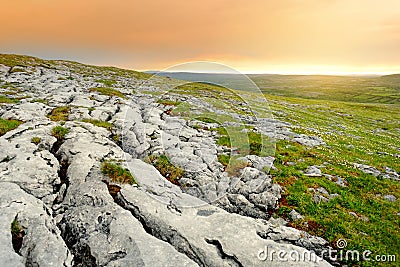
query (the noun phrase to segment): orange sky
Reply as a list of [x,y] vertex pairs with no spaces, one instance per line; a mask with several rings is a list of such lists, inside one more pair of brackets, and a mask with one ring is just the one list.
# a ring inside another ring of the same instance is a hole
[[70,59],[92,64],[113,65],[141,70],[166,68],[173,64],[196,60],[209,60],[225,64],[244,72],[292,73],[392,73],[400,73],[400,0],[394,0],[226,0],[155,0],[151,1],[119,0],[0,0],[0,53],[30,54],[44,58],[55,58]]

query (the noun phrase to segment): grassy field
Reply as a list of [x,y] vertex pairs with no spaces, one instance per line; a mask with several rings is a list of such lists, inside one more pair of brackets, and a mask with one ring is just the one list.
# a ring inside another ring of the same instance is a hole
[[[366,174],[354,167],[353,163],[360,163],[372,166],[383,172],[386,167],[400,171],[400,106],[383,104],[369,104],[281,97],[268,95],[271,108],[281,119],[300,126],[295,132],[320,136],[328,145],[310,149],[288,141],[278,141],[276,145],[276,169],[270,172],[274,180],[285,188],[284,197],[280,200],[281,211],[283,215],[292,208],[305,215],[305,219],[290,223],[295,227],[325,238],[334,245],[337,239],[344,238],[349,242],[347,249],[370,250],[377,254],[397,254],[400,250],[400,218],[399,214],[400,182],[392,180],[378,178],[370,174]],[[348,187],[341,187],[328,177],[307,177],[303,172],[311,165],[322,166],[321,170],[325,174],[344,179]],[[323,187],[331,194],[338,194],[338,197],[332,199],[328,202],[314,203],[313,193],[309,188]],[[381,196],[390,194],[399,198],[394,202],[389,202]],[[362,262],[362,266],[376,266],[377,262],[373,263]],[[357,217],[353,216],[350,212],[356,213]]]
[[[331,88],[325,91],[333,101],[307,96],[306,89],[296,97],[284,90],[280,92],[284,95],[265,94],[269,109],[262,103],[255,101],[249,103],[253,110],[244,112],[232,106],[232,99],[238,98],[221,93],[224,89],[207,85],[195,83],[176,88],[175,93],[208,96],[207,102],[221,109],[241,112],[245,114],[257,113],[259,117],[268,116],[271,111],[275,118],[293,124],[292,130],[297,133],[321,137],[327,145],[310,148],[290,141],[280,140],[276,142],[275,163],[276,169],[270,171],[274,181],[280,184],[284,189],[283,197],[280,201],[280,207],[273,216],[284,216],[290,221],[289,225],[327,239],[334,247],[337,240],[343,238],[347,240],[349,250],[356,249],[360,251],[371,250],[374,255],[383,254],[400,256],[400,214],[400,182],[393,180],[385,179],[364,173],[355,167],[354,163],[370,165],[383,173],[387,167],[400,173],[400,105],[381,103],[362,103],[355,101],[341,101],[343,94],[342,88]],[[338,194],[328,202],[315,203],[313,190],[323,187],[329,194]],[[370,92],[360,90],[357,95],[358,99],[379,102],[393,102],[388,100],[399,96],[395,92],[385,100],[370,98]],[[396,264],[371,262],[345,262],[351,266],[396,266]],[[310,177],[303,174],[309,166],[318,166],[324,175],[320,177]],[[287,213],[293,209],[304,215],[304,219],[292,222]],[[218,140],[222,145],[228,145],[230,141],[224,133]],[[171,113],[183,113],[190,108],[178,106]],[[391,203],[382,197],[386,195],[394,195],[398,199]],[[224,164],[230,159],[225,155],[219,155],[219,161]],[[338,177],[345,182],[345,187],[336,184]],[[218,121],[217,117],[203,113],[204,116]],[[200,121],[207,121],[201,116]],[[250,99],[258,99],[255,95]],[[225,132],[231,132],[227,127]]]
[[245,76],[243,75],[229,74],[188,73],[182,72],[180,73],[161,73],[158,75],[191,81],[207,81],[231,88],[241,90],[248,90],[249,85],[248,78],[252,80],[260,89],[264,93],[278,96],[295,97],[310,99],[332,100],[363,103],[375,103],[400,104],[400,75],[374,76],[338,76],[316,75],[284,75],[262,74],[252,74]]

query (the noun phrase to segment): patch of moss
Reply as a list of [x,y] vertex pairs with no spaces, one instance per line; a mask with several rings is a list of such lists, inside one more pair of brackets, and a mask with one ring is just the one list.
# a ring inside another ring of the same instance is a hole
[[32,103],[40,103],[48,105],[48,100],[46,99],[33,99],[29,101]]
[[0,103],[18,103],[19,101],[19,99],[15,98],[10,98],[3,95],[0,95]]
[[16,128],[21,124],[24,122],[16,120],[12,120],[2,119],[0,117],[0,136],[4,135],[7,132],[12,130]]
[[137,184],[137,182],[128,169],[124,168],[118,164],[114,162],[110,161],[106,161],[102,163],[101,168],[102,173],[108,176],[112,180],[115,182],[122,183]]
[[17,219],[14,219],[11,224],[10,229],[12,237],[12,244],[14,249],[18,254],[20,250],[22,246],[22,244],[23,238],[25,234]]
[[51,120],[54,121],[64,121],[68,120],[68,118],[71,108],[68,106],[62,106],[60,107],[54,108],[48,115],[47,117]]
[[114,126],[112,123],[106,121],[102,121],[93,119],[86,119],[82,120],[83,122],[90,123],[96,126],[105,128],[110,131],[112,131],[112,130]]
[[61,126],[57,126],[53,128],[51,132],[51,135],[55,137],[59,140],[63,140],[65,137],[65,135],[69,133],[69,130],[68,129]]
[[97,92],[104,95],[110,96],[114,96],[122,98],[126,98],[126,96],[121,92],[115,89],[107,87],[97,87],[89,89],[91,90],[89,91],[93,92]]
[[168,180],[172,183],[178,185],[179,185],[179,179],[184,176],[184,171],[183,169],[173,165],[170,161],[170,159],[165,155],[150,155],[148,158],[149,163],[150,163]]
[[105,86],[110,87],[112,87],[115,83],[116,85],[116,81],[114,80],[98,79],[100,80],[96,80],[96,82],[103,83]]
[[177,106],[182,102],[176,101],[165,99],[160,99],[156,101],[158,102],[157,103],[167,106]]
[[41,138],[39,137],[32,137],[31,142],[32,143],[37,145],[41,142]]

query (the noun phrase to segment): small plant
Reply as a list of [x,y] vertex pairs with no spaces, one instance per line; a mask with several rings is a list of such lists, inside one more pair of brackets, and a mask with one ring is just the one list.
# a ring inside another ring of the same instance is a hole
[[182,102],[170,100],[164,99],[160,99],[156,101],[158,102],[157,103],[167,106],[177,106]]
[[112,130],[114,125],[111,123],[106,121],[102,121],[93,119],[85,119],[81,121],[84,121],[82,122],[90,123],[96,126],[105,128],[110,131]]
[[117,142],[120,142],[120,136],[117,134],[113,135],[112,134],[112,138],[115,142],[119,143]]
[[137,183],[135,179],[129,171],[129,170],[124,168],[118,164],[110,161],[106,161],[102,163],[101,169],[102,173],[110,177],[110,179],[114,181],[114,182],[123,183],[135,184]]
[[68,120],[68,118],[70,111],[71,108],[67,106],[61,106],[63,107],[58,107],[53,109],[50,114],[49,113],[47,117],[51,120],[54,121],[64,121]]
[[10,229],[12,237],[12,244],[14,249],[18,254],[22,246],[23,238],[25,234],[17,219],[14,219],[11,224]]
[[97,92],[104,95],[111,96],[116,96],[122,98],[126,98],[124,94],[117,90],[111,88],[105,87],[97,87],[95,88],[91,88],[90,91],[93,92]]
[[53,128],[51,132],[51,135],[55,137],[59,140],[63,140],[66,134],[68,134],[69,130],[68,129],[61,126],[57,126]]
[[16,236],[20,234],[23,230],[21,226],[20,226],[18,221],[15,219],[14,219],[11,224],[11,231],[12,235],[15,235]]
[[41,142],[41,138],[39,137],[32,137],[31,142],[32,143],[37,145]]
[[0,136],[4,135],[7,132],[12,130],[16,128],[21,124],[24,122],[16,120],[11,120],[1,119],[0,117]]
[[178,185],[179,185],[179,181],[178,181],[184,174],[184,170],[178,167],[174,166],[166,155],[159,155],[161,156],[154,155],[150,155],[148,158],[149,163],[150,163],[168,180],[172,183]]

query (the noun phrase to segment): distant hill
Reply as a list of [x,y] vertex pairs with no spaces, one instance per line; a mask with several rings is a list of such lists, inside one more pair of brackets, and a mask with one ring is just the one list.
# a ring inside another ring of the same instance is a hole
[[[386,75],[381,77],[381,79],[385,81],[390,82],[400,83],[400,74],[394,74],[390,75]],[[398,85],[399,87],[400,85],[400,84]]]
[[[253,89],[255,83],[263,93],[274,95],[313,99],[333,100],[350,102],[371,103],[400,104],[400,74],[381,76],[341,76],[319,75],[288,75],[266,74],[251,74],[247,75],[229,74],[203,73],[179,72],[152,72],[158,75],[184,80],[196,82],[201,81],[206,81],[234,89],[245,90]],[[249,82],[246,77],[250,78],[252,82]]]

